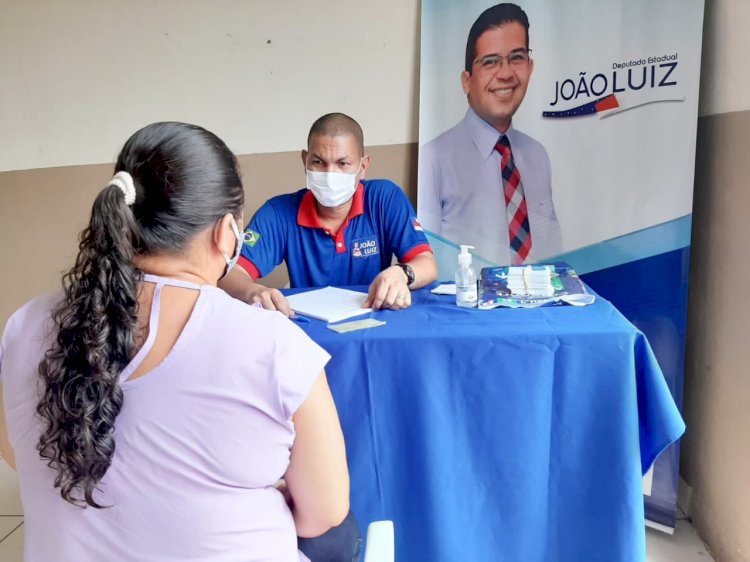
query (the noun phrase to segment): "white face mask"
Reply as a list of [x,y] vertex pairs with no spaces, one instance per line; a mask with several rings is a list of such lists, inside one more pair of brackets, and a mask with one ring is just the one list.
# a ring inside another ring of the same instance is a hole
[[241,255],[242,245],[244,240],[244,236],[240,234],[236,221],[232,217],[230,225],[236,237],[237,242],[234,254],[231,258],[222,252],[222,255],[227,263],[225,271],[219,280],[223,279],[236,265]]
[[357,186],[356,180],[362,165],[360,160],[360,165],[356,173],[350,174],[338,172],[321,172],[306,170],[307,188],[311,191],[318,202],[325,207],[335,207],[347,202],[353,195]]

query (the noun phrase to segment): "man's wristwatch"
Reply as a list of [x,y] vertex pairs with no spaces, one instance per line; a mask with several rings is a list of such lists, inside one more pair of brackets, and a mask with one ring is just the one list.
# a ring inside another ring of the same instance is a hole
[[402,269],[405,274],[407,278],[407,286],[411,286],[415,280],[415,274],[411,265],[400,263],[395,264]]

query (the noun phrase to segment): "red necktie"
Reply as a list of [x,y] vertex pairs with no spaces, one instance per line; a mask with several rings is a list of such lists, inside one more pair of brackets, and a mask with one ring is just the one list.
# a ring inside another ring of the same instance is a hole
[[501,172],[503,180],[504,196],[507,211],[511,260],[512,265],[522,265],[531,251],[532,242],[526,201],[519,171],[515,166],[509,141],[506,135],[502,135],[494,147],[501,154]]

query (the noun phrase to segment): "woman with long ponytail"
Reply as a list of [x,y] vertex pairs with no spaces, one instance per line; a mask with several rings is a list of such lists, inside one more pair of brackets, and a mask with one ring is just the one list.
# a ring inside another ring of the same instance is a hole
[[[152,124],[136,132],[125,144],[115,166],[115,175],[94,200],[88,227],[82,232],[76,262],[63,278],[63,291],[33,299],[8,320],[0,349],[0,452],[18,470],[25,518],[25,560],[115,561],[120,560],[301,560],[295,536],[314,537],[339,524],[348,513],[348,484],[343,439],[323,368],[329,356],[282,315],[246,305],[216,288],[217,282],[236,264],[244,238],[241,232],[244,196],[235,157],[218,137],[197,126],[173,122]],[[283,477],[288,504],[277,482]]]

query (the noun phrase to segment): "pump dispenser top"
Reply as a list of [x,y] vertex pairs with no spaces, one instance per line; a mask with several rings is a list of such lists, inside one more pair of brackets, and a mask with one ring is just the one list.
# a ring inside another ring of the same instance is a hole
[[460,245],[460,252],[458,255],[458,262],[459,266],[464,267],[471,266],[472,262],[472,254],[468,251],[474,249],[474,247],[470,245]]

